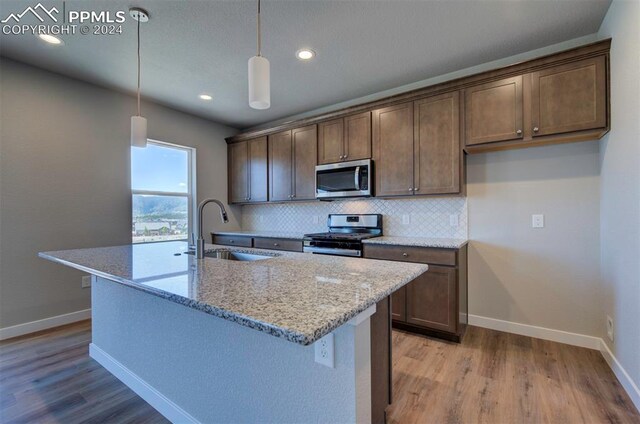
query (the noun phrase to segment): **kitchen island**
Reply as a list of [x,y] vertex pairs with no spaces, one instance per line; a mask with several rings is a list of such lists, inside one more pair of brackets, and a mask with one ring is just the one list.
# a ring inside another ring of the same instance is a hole
[[[379,422],[372,399],[380,389],[375,383],[374,351],[390,340],[375,340],[372,322],[378,313],[386,314],[379,322],[388,321],[389,309],[376,311],[376,305],[387,304],[389,295],[426,271],[426,265],[253,249],[236,250],[236,260],[207,257],[199,260],[185,253],[188,244],[183,241],[40,253],[41,257],[93,274],[92,297],[93,338],[90,352],[93,357],[173,422]],[[333,368],[316,362],[316,344],[333,341],[333,349],[323,350],[333,358]],[[206,245],[208,251],[229,250],[221,246]]]

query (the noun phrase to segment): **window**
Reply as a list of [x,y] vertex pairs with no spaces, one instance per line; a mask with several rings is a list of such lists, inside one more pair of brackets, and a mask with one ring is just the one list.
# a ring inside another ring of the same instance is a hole
[[195,164],[195,149],[154,141],[149,141],[146,148],[131,147],[132,224],[132,243],[138,243],[175,240],[187,240],[191,232],[194,207],[193,179]]

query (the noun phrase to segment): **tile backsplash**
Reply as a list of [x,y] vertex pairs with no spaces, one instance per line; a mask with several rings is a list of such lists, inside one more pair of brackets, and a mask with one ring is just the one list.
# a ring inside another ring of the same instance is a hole
[[[310,232],[326,231],[327,226],[326,221],[329,213],[383,213],[383,231],[385,235],[392,236],[436,237],[449,238],[467,238],[467,203],[465,197],[444,197],[433,199],[379,199],[345,200],[329,202],[296,202],[277,204],[246,205],[242,207],[242,229],[252,231],[273,231]],[[457,216],[457,226],[451,225],[451,215]]]

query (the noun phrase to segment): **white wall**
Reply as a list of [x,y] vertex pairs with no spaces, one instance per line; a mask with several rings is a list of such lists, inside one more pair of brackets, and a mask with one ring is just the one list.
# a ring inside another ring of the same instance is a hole
[[[37,258],[37,251],[122,244],[130,243],[131,219],[129,121],[135,109],[135,98],[2,58],[0,65],[0,291],[0,328],[6,327],[90,308],[90,293],[79,286],[81,273]],[[148,119],[150,138],[197,148],[197,197],[215,197],[226,200],[226,146],[223,138],[234,133],[234,129],[164,107],[144,102],[143,113]],[[219,227],[217,214],[212,210],[206,222],[207,230]],[[231,223],[224,228],[236,228],[240,210],[234,210]]]
[[[640,2],[614,0],[603,22],[598,35],[603,38],[612,37],[611,66],[612,91],[611,95],[612,117],[611,131],[603,140],[600,153],[601,165],[601,261],[603,290],[601,302],[605,310],[599,315],[600,334],[637,386],[640,386]],[[605,317],[608,313],[615,321],[615,340],[612,344],[606,337]]]
[[[467,157],[467,184],[470,244],[469,249],[469,314],[589,335],[600,335],[600,303],[598,297],[600,286],[599,251],[599,146],[597,141],[473,155]],[[531,214],[544,213],[545,225],[544,229],[532,229]]]

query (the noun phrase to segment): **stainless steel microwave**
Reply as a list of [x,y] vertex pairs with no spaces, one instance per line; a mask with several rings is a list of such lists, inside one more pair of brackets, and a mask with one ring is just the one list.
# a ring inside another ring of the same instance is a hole
[[346,162],[316,166],[316,198],[323,200],[354,197],[370,197],[373,193],[373,163],[371,159]]

